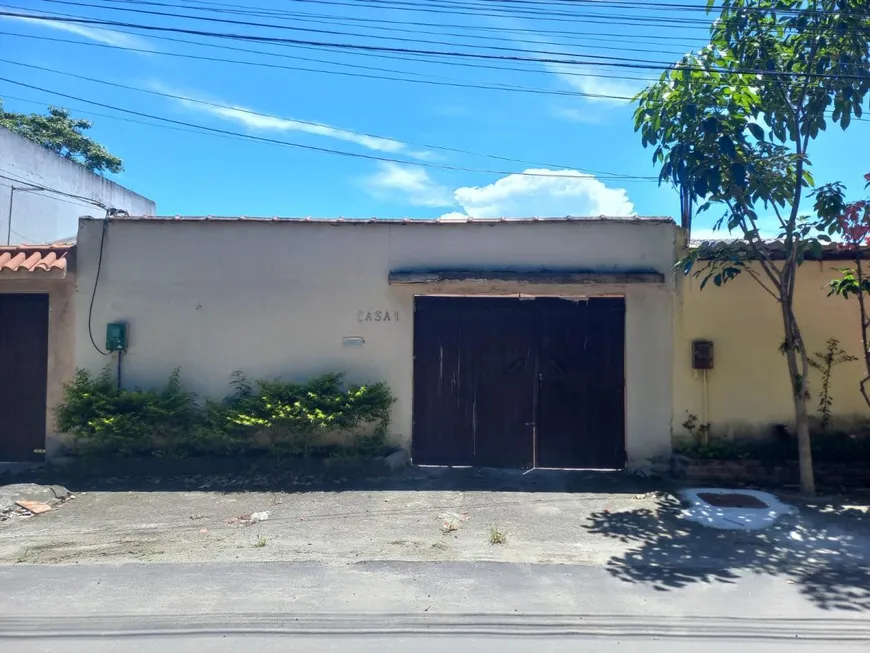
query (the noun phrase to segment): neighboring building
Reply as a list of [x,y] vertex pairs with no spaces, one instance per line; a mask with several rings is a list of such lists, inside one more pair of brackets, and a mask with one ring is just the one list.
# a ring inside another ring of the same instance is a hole
[[154,202],[88,170],[84,166],[60,156],[31,141],[0,126],[0,245],[48,243],[71,239],[76,235],[78,218],[83,215],[100,215],[98,207],[119,209],[135,215],[153,215],[157,210]]
[[670,219],[608,218],[448,222],[396,221],[117,218],[108,220],[81,219],[77,243],[75,357],[77,365],[97,371],[115,361],[94,349],[90,332],[102,347],[107,322],[127,322],[130,343],[123,362],[124,386],[157,386],[178,366],[187,389],[216,398],[228,395],[230,375],[240,369],[250,378],[302,379],[325,372],[346,372],[349,382],[386,381],[397,398],[389,438],[410,448],[415,462],[431,464],[619,468],[669,454],[671,442],[675,225]]
[[58,441],[52,408],[62,400],[63,383],[71,379],[75,370],[74,353],[74,305],[75,285],[72,265],[74,247],[66,245],[0,247],[0,462],[40,461]]
[[[699,424],[709,423],[711,435],[729,438],[769,437],[780,424],[790,428],[794,421],[794,409],[785,357],[779,350],[784,339],[780,305],[746,273],[720,287],[708,286],[701,291],[700,279],[678,276],[674,326],[675,339],[673,432],[677,436],[687,435],[683,424],[690,415],[696,417]],[[870,412],[859,391],[859,384],[865,373],[862,348],[858,301],[828,296],[828,283],[840,275],[840,268],[851,267],[849,254],[833,246],[823,249],[822,260],[806,260],[798,271],[795,307],[798,322],[809,354],[824,353],[828,339],[837,338],[841,347],[859,360],[835,366],[830,381],[831,410],[839,427],[852,427],[867,419]],[[692,344],[695,339],[713,342],[713,370],[693,370]],[[810,416],[817,417],[822,373],[811,368],[809,408]]]

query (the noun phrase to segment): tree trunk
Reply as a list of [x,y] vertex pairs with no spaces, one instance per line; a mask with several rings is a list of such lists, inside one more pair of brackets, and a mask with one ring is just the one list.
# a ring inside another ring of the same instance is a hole
[[815,485],[808,414],[806,394],[799,396],[795,394],[793,398],[794,402],[799,460],[801,493],[810,498],[815,495]]
[[801,493],[808,497],[815,496],[815,486],[810,433],[809,428],[807,378],[809,367],[808,360],[797,323],[793,314],[787,306],[783,305],[783,314],[786,350],[785,351],[793,397],[796,431],[798,447]]

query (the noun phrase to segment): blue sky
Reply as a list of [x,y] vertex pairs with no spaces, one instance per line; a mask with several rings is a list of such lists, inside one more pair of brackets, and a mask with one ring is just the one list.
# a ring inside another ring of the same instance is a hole
[[[579,95],[630,96],[655,75],[652,71],[605,65],[568,66],[537,61],[545,50],[603,63],[669,62],[705,41],[704,12],[582,7],[569,17],[540,11],[565,11],[557,3],[508,13],[478,0],[251,0],[157,0],[135,3],[87,0],[58,3],[41,0],[7,0],[0,10],[84,17],[140,24],[337,43],[520,56],[532,61],[504,61],[407,56],[402,54],[261,43],[125,28],[108,31],[91,25],[0,19],[0,76],[46,90],[38,90],[0,81],[0,94],[9,110],[37,111],[49,104],[65,106],[95,122],[92,135],[125,161],[126,170],[114,179],[157,201],[160,214],[346,217],[436,217],[453,213],[485,217],[606,214],[677,215],[676,194],[645,179],[656,174],[632,127],[631,104],[623,100]],[[815,142],[811,154],[818,183],[841,179],[858,192],[869,166],[870,122],[862,120],[843,133],[835,127]],[[201,126],[400,162],[346,156],[167,128],[156,120],[88,104],[85,100]],[[261,23],[292,28],[235,25],[123,11],[119,8]],[[65,72],[146,90],[151,94],[69,77]],[[226,59],[244,60],[273,67],[235,64]],[[419,82],[374,79],[370,76],[398,77]],[[19,66],[10,61],[51,69],[60,73]],[[189,40],[198,44],[168,41],[158,37]],[[167,55],[211,57],[214,61]],[[238,47],[266,54],[227,50]]]

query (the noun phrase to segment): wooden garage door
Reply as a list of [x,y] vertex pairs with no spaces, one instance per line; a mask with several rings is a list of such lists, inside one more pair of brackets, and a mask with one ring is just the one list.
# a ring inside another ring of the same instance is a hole
[[45,448],[49,301],[47,295],[31,294],[0,294],[0,461],[9,462],[38,461],[45,456],[40,452]]
[[558,298],[517,299],[493,298],[418,297],[415,305],[414,366],[414,424],[412,454],[417,464],[529,467],[618,468],[624,465],[624,299],[608,298],[575,301]]

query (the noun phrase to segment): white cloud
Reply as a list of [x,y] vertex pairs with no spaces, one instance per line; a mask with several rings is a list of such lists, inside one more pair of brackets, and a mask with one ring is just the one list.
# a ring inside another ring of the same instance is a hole
[[586,103],[581,106],[576,107],[562,106],[554,106],[551,113],[555,116],[569,121],[588,124],[600,124],[608,114],[606,107],[600,106],[591,106]]
[[367,135],[324,124],[265,115],[242,106],[209,100],[186,93],[177,93],[158,85],[152,85],[155,89],[165,93],[170,93],[185,96],[174,101],[188,109],[235,123],[252,130],[278,132],[301,132],[353,143],[374,151],[390,153],[404,153],[409,156],[422,159],[430,155],[425,151],[409,151],[406,143],[393,139]]
[[483,218],[512,217],[528,217],[595,216],[599,215],[618,216],[635,215],[634,207],[624,189],[612,188],[590,175],[571,170],[526,169],[523,174],[511,174],[489,185],[480,187],[462,187],[455,190],[453,194],[455,201],[468,216]]
[[5,19],[14,21],[23,22],[33,25],[70,33],[104,44],[128,48],[145,48],[150,46],[150,42],[143,38],[131,34],[103,28],[91,27],[83,25],[52,20],[46,20],[12,16],[6,16]]
[[381,163],[377,173],[362,180],[364,188],[372,195],[380,199],[401,202],[416,206],[455,208],[439,217],[444,220],[469,218],[592,216],[627,216],[636,214],[625,189],[611,188],[591,175],[572,170],[527,169],[524,173],[505,176],[488,185],[479,187],[466,186],[452,190],[434,180],[423,167],[390,163]]
[[631,98],[644,87],[646,83],[595,76],[596,70],[590,67],[585,67],[581,70],[574,65],[545,62],[544,66],[553,73],[568,86],[578,92],[602,97],[582,97],[585,101],[615,105],[625,105],[629,103]]
[[450,190],[432,180],[427,171],[419,166],[405,165],[389,162],[381,162],[377,173],[363,180],[363,186],[373,196],[383,199],[398,198],[414,206],[441,207],[451,206],[454,202]]

